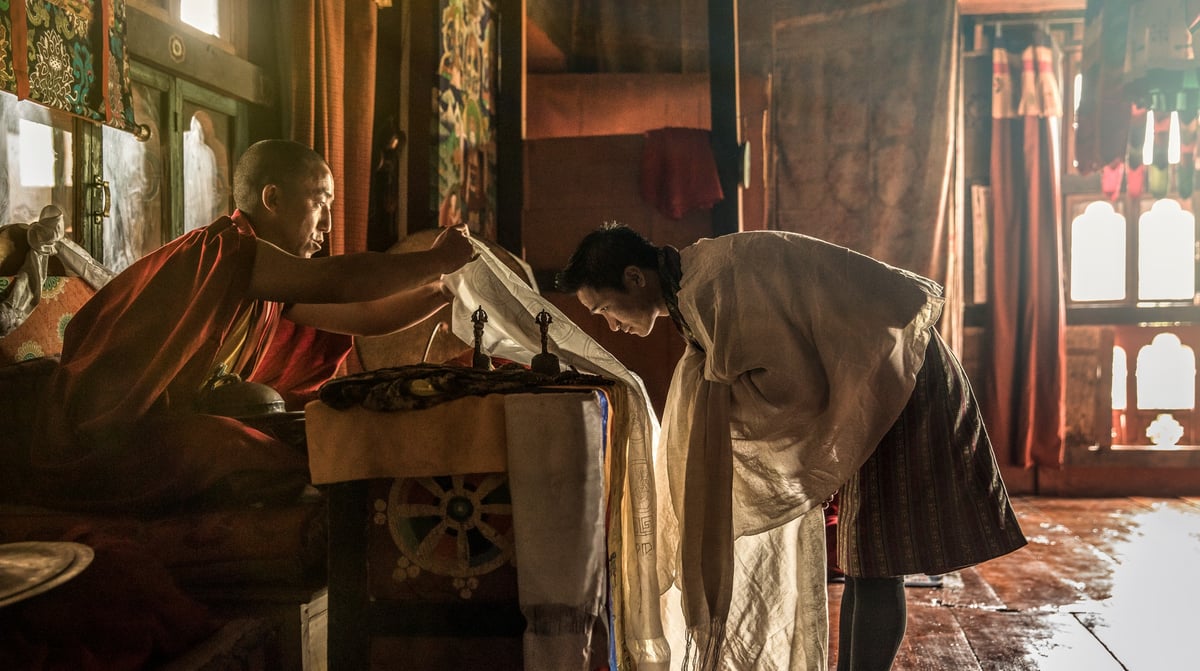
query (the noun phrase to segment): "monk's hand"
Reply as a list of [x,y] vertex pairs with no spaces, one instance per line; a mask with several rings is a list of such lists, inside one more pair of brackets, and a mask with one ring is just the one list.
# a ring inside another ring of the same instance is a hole
[[442,300],[447,304],[453,303],[455,295],[444,280],[438,280],[436,284],[437,286],[438,292]]
[[444,229],[431,245],[431,250],[435,251],[445,262],[445,273],[451,273],[475,258],[476,254],[465,225],[460,225]]

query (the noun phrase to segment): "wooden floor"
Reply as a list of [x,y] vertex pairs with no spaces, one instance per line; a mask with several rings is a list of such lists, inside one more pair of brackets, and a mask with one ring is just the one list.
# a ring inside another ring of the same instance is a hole
[[[970,569],[946,575],[941,588],[907,588],[908,628],[894,670],[967,671],[976,669],[1002,671],[1170,671],[1200,668],[1200,498],[1144,498],[1076,499],[1024,497],[1013,501],[1029,545],[1014,553]],[[842,585],[830,584],[830,669],[836,666],[837,621]]]

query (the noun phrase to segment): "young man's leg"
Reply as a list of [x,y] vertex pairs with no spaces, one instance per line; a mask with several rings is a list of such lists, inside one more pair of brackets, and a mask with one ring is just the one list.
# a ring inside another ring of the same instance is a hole
[[906,624],[906,607],[903,577],[857,578],[847,575],[842,599],[839,626],[838,659],[837,671],[887,671],[891,666],[905,632]]

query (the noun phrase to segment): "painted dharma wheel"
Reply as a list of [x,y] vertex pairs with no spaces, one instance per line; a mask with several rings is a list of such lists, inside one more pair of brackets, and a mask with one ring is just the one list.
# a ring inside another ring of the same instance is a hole
[[397,479],[391,486],[386,504],[385,519],[392,539],[407,564],[408,577],[414,577],[423,571],[459,579],[474,578],[492,571],[513,559],[512,505],[506,475],[501,473]]

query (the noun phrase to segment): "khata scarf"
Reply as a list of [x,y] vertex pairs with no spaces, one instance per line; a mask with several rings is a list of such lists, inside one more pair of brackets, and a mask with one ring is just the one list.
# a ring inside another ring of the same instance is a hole
[[[704,426],[704,431],[690,430],[691,445],[685,466],[685,485],[681,518],[680,552],[683,608],[687,627],[687,642],[682,669],[715,670],[725,638],[725,625],[732,597],[734,551],[732,513],[732,490],[733,466],[729,408],[731,396],[729,385],[699,379],[698,392],[691,410],[691,427]],[[661,247],[658,253],[658,270],[665,302],[672,320],[690,346],[684,357],[700,357],[701,363],[692,370],[702,371],[704,351],[678,308],[678,294],[682,272],[679,252],[672,247]]]

